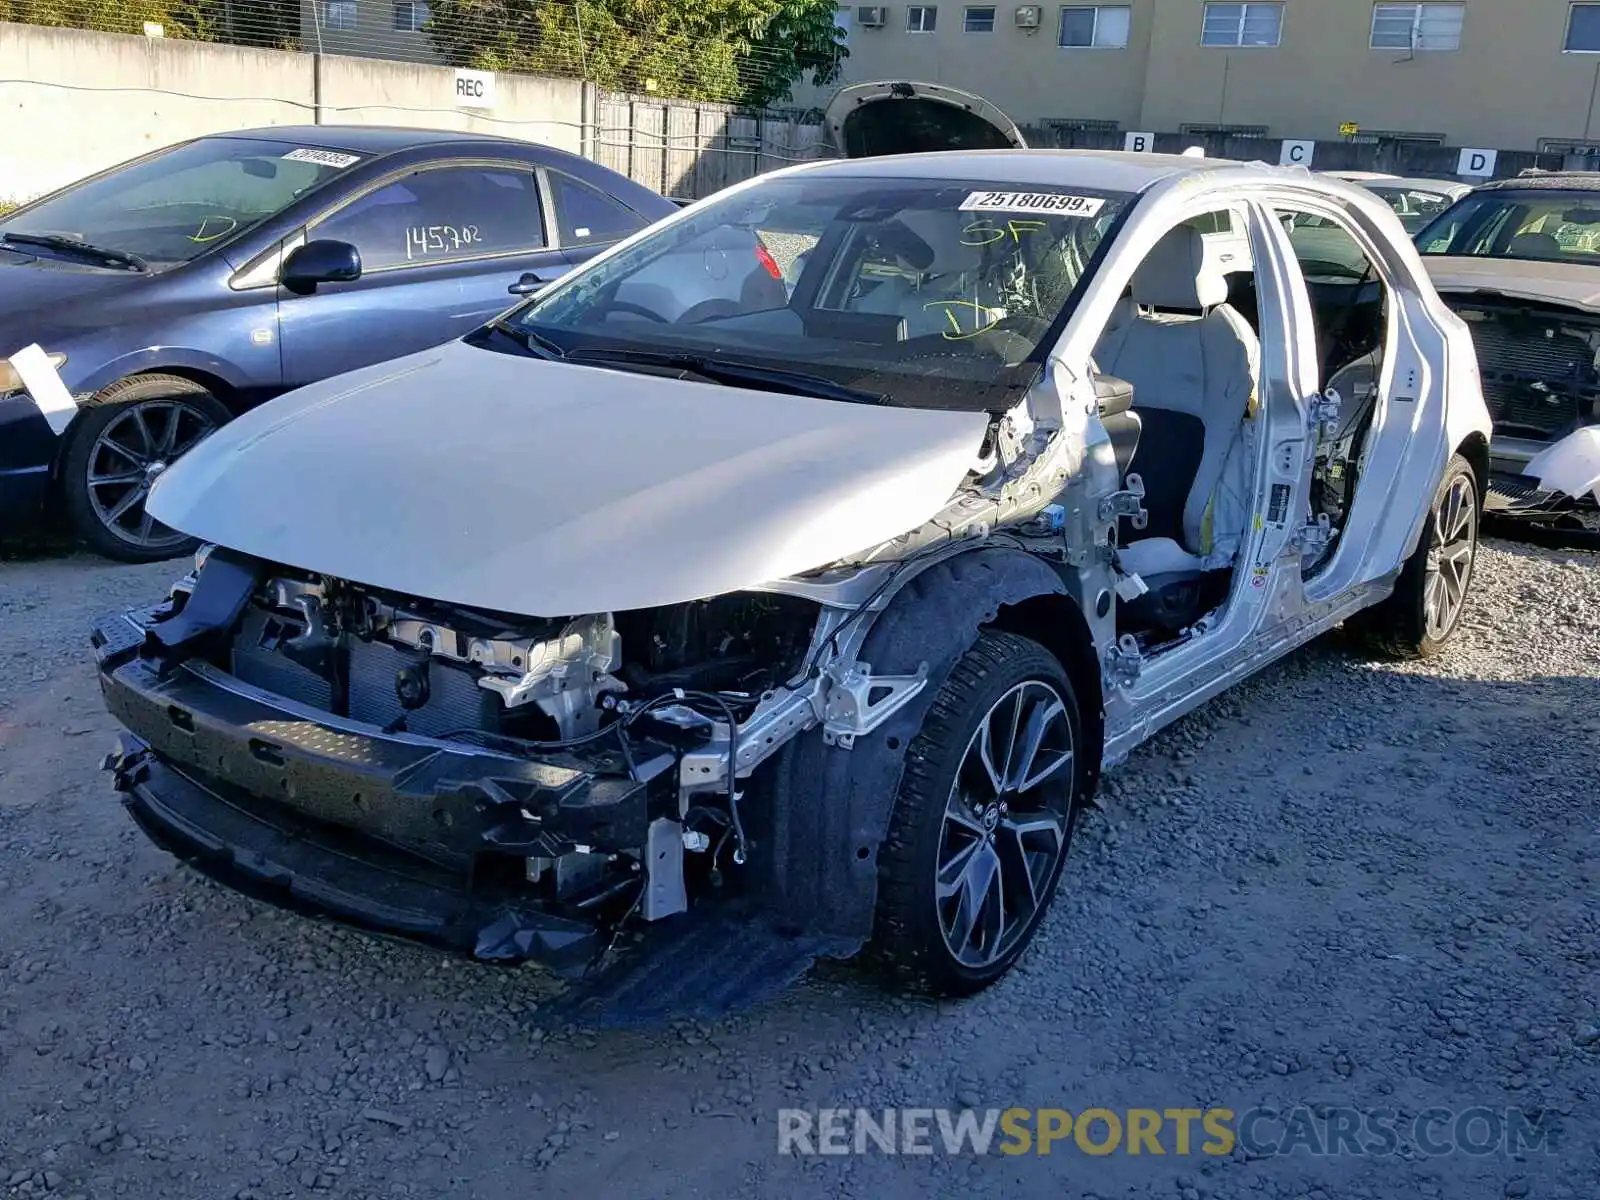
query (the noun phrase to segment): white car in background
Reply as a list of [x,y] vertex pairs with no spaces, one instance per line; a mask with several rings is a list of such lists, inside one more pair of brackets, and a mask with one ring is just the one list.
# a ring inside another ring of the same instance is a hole
[[[590,980],[585,994],[627,1014],[716,1010],[786,982],[816,956],[864,956],[898,985],[959,996],[1002,977],[1031,940],[1059,883],[1077,817],[1103,770],[1207,699],[1343,622],[1387,653],[1436,654],[1456,633],[1471,580],[1489,429],[1466,327],[1440,302],[1394,213],[1367,191],[1290,169],[1173,156],[1021,150],[993,112],[950,103],[946,90],[899,85],[853,103],[835,128],[844,149],[882,154],[809,164],[752,179],[657,223],[464,340],[297,391],[229,424],[164,474],[148,501],[157,518],[209,545],[165,603],[103,621],[95,636],[106,703],[129,732],[108,764],[133,818],[160,844],[225,882],[275,901],[498,961],[532,960]],[[1282,222],[1298,213],[1326,217],[1371,260],[1364,282],[1309,277]],[[666,260],[730,286],[695,311],[651,278]],[[1250,263],[1230,284],[1202,240],[1221,215],[1245,237]]]

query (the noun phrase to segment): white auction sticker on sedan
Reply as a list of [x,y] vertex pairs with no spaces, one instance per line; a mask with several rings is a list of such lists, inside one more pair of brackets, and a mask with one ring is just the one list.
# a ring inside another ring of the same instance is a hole
[[1097,215],[1104,204],[1104,199],[1080,195],[1060,193],[1031,193],[988,191],[977,191],[969,194],[959,207],[961,211],[992,211],[1025,212],[1090,217]]

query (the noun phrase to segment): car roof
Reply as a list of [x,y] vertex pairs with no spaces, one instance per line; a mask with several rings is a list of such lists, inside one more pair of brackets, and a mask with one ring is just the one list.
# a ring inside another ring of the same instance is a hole
[[1474,190],[1483,191],[1600,191],[1600,172],[1547,172],[1494,180],[1480,185]]
[[338,150],[371,155],[379,155],[427,146],[486,144],[543,150],[549,148],[525,140],[467,131],[372,125],[330,125],[292,126],[284,125],[210,134],[203,137],[260,140],[308,148]]
[[1472,185],[1452,180],[1422,177],[1383,177],[1362,182],[1378,187],[1424,190],[1447,192],[1458,190],[1472,190]]
[[[1295,168],[1273,168],[1261,163],[1139,152],[1063,149],[985,150],[939,151],[846,159],[830,159],[804,165],[804,172],[856,177],[980,180],[998,185],[1040,186],[1063,183],[1063,166],[1070,164],[1070,181],[1073,185],[1115,192],[1141,192],[1173,176],[1227,175],[1282,171],[1288,178]],[[1297,173],[1293,177],[1306,180],[1310,173]]]

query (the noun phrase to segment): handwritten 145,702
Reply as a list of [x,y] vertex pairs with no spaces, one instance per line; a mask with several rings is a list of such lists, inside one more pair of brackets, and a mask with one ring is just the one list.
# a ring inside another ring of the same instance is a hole
[[482,234],[477,225],[452,226],[448,225],[408,228],[406,238],[406,258],[410,261],[435,255],[460,251],[482,241]]

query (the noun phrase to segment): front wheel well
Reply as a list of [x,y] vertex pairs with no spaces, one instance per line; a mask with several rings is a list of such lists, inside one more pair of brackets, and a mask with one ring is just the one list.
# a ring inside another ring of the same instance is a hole
[[131,381],[150,376],[170,376],[186,380],[204,388],[236,417],[242,410],[238,401],[238,391],[221,377],[199,369],[185,366],[157,366],[140,370],[120,378],[100,389],[85,404],[92,405],[100,403],[102,398],[114,389]]

